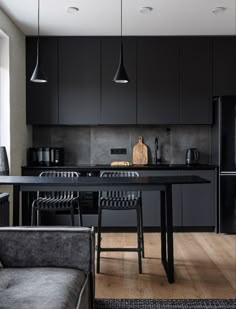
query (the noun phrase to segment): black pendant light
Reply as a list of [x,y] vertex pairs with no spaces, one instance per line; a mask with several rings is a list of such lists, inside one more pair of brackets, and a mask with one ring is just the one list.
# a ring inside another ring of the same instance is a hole
[[116,73],[113,79],[114,82],[117,83],[128,83],[130,81],[124,65],[123,58],[123,47],[122,30],[122,0],[121,1],[121,37],[120,54],[120,59],[118,68]]
[[47,81],[47,80],[42,70],[40,58],[40,44],[39,40],[40,32],[40,27],[39,23],[40,17],[40,0],[38,0],[38,30],[37,47],[37,52],[36,65],[30,80],[31,82],[42,83],[46,83]]

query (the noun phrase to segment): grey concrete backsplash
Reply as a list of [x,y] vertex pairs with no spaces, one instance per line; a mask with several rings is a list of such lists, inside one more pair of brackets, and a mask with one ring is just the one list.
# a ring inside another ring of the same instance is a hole
[[[38,126],[33,128],[33,146],[38,147],[48,146],[55,147],[65,147],[65,164],[70,164],[74,165],[83,164],[109,164],[115,160],[123,160],[132,161],[132,152],[133,146],[138,142],[138,136],[142,136],[145,144],[147,145],[149,154],[149,163],[153,163],[155,142],[155,137],[158,137],[161,155],[161,159],[163,163],[174,163],[178,164],[185,163],[185,153],[187,148],[194,147],[200,151],[200,163],[210,163],[211,157],[211,127],[204,125],[191,126],[187,125],[182,126],[178,125],[166,127],[162,126],[124,126],[120,127],[106,126],[83,127],[75,126]],[[123,155],[111,155],[111,148],[127,148],[127,154]]]

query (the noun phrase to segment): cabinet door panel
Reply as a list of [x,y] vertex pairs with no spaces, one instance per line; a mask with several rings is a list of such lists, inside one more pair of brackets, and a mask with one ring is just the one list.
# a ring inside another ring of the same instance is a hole
[[174,124],[179,123],[179,47],[178,40],[174,38],[141,38],[137,40],[137,120],[138,124]]
[[211,170],[211,171],[207,170],[203,171],[192,170],[194,171],[183,171],[183,175],[196,175],[212,181],[208,184],[194,184],[182,185],[183,214],[183,226],[216,226],[216,191],[215,187],[216,183],[216,172]]
[[235,76],[236,66],[236,37],[226,37],[224,38],[215,38],[213,42],[213,95],[236,95],[236,80]]
[[76,124],[81,125],[98,124],[100,116],[100,38],[85,38],[60,38],[59,41],[59,124]]
[[[160,226],[160,192],[156,191],[142,191],[143,210],[143,214],[144,226],[149,226],[153,227]],[[172,185],[172,194],[173,216],[173,222],[174,226],[182,226],[182,210],[181,189],[181,185]],[[181,176],[181,171],[138,171],[141,176]]]
[[101,124],[136,124],[136,40],[133,38],[123,38],[124,60],[124,64],[128,75],[130,79],[129,83],[122,84],[114,83],[113,79],[118,67],[120,54],[120,38],[102,38],[102,61],[101,65],[102,71],[102,95],[101,118]]
[[181,75],[180,82],[180,120],[181,124],[212,124],[212,41],[208,38],[186,38],[182,40],[181,47],[181,54],[180,59],[181,63],[180,68]]
[[37,46],[37,38],[27,38],[26,42],[26,112],[27,124],[40,124],[44,125],[53,124],[58,124],[58,53],[57,38],[40,38],[40,54],[41,64],[46,77],[47,77],[48,83],[41,83],[29,82],[36,64]]

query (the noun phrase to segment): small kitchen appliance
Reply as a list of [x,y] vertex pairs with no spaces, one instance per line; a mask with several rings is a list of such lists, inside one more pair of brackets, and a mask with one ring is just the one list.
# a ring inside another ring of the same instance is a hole
[[199,151],[195,148],[189,148],[188,150],[187,148],[186,155],[186,163],[187,165],[198,164],[199,162],[200,155]]
[[27,162],[28,166],[60,166],[64,165],[64,148],[62,147],[32,147],[28,149],[27,156]]

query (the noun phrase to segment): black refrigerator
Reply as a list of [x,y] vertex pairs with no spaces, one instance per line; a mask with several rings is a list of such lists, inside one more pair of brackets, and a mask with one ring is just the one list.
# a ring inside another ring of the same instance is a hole
[[219,214],[218,218],[219,226],[219,231],[222,233],[236,234],[236,96],[223,96],[215,98],[215,126],[216,130],[213,129],[213,139],[215,142],[216,148],[213,147],[213,157],[215,149],[216,157],[218,162],[216,162],[219,166]]

